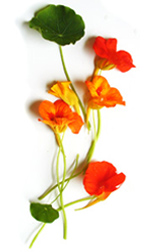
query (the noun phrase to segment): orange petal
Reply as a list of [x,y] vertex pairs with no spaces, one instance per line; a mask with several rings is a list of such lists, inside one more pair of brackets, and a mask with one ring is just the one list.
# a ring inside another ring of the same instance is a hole
[[125,101],[123,101],[123,98],[118,90],[119,89],[114,88],[110,88],[110,89],[104,97],[103,95],[103,100],[99,103],[102,105],[108,107],[113,107],[118,104],[123,105],[125,105]]
[[82,119],[81,116],[79,116],[75,111],[72,116],[72,120],[71,121],[68,125],[71,130],[74,134],[78,134],[80,130],[83,125],[84,124]]
[[46,100],[42,102],[41,102],[39,106],[39,113],[41,117],[45,120],[49,120],[50,118],[50,116],[55,116],[56,111],[55,109],[55,105],[51,102]]
[[86,81],[86,84],[89,91],[92,97],[97,97],[101,95],[102,94],[103,94],[107,93],[110,87],[109,83],[108,82],[104,77],[100,76],[94,76],[93,80],[91,81]]
[[99,109],[105,106],[106,107],[113,107],[117,105],[117,104],[121,105],[125,105],[125,101],[123,101],[123,98],[120,93],[116,88],[110,88],[105,95],[101,95],[98,97],[94,97],[90,99],[88,103],[88,107],[94,109]]
[[58,100],[54,102],[55,107],[56,111],[56,117],[61,118],[68,118],[69,114],[73,112],[72,111],[69,106],[68,104],[61,100]]

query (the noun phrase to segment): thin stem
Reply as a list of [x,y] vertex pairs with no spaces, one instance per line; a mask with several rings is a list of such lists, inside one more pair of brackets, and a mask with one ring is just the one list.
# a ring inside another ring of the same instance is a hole
[[[75,204],[78,203],[88,200],[91,200],[95,198],[95,196],[89,196],[87,197],[73,201],[64,205],[65,208]],[[60,206],[57,210],[57,211],[61,211],[62,210]]]
[[101,127],[101,119],[100,110],[97,110],[97,118],[98,122],[97,127],[97,141],[99,139]]
[[[73,175],[78,165],[79,154],[77,154],[75,165],[75,166],[70,176],[67,181],[67,182],[63,188],[61,189],[64,190],[66,188],[71,179],[71,178]],[[51,203],[51,205],[57,200],[60,195],[61,194],[57,195],[57,196]],[[66,183],[66,180],[65,181]]]
[[[100,110],[98,110],[97,113],[97,132],[95,132],[95,127],[94,125],[94,131],[95,133],[93,134],[95,135],[94,139],[91,144],[91,146],[87,155],[87,160],[88,164],[90,162],[94,152],[96,144],[98,140],[100,133],[101,123]],[[95,125],[95,119],[93,115],[93,124]]]
[[67,71],[65,63],[63,53],[62,48],[59,44],[59,49],[62,63],[65,75],[66,75],[67,80],[71,82],[69,75]]
[[[57,188],[58,185],[57,184],[52,187],[49,187],[42,195],[38,197],[38,200],[42,200],[44,198],[52,191],[56,188]],[[70,179],[73,175],[78,165],[79,154],[77,154],[75,165],[75,166],[72,172],[70,177],[67,179],[65,179],[65,182],[67,182],[63,189],[64,190],[68,183],[69,183]],[[63,181],[59,182],[61,185],[62,182]]]
[[59,49],[62,63],[64,72],[66,76],[66,79],[71,82],[70,85],[72,89],[76,95],[77,96],[80,107],[84,116],[84,119],[86,119],[86,113],[83,105],[74,87],[69,76],[65,63],[63,53],[62,48],[59,44]]
[[44,223],[34,237],[30,244],[29,248],[32,248],[33,245],[36,240],[43,229],[45,227],[46,223]]
[[56,167],[56,173],[58,188],[60,192],[61,190],[61,188],[59,178],[59,159],[61,151],[61,150],[60,146],[59,148],[57,156]]
[[92,112],[93,117],[93,121],[94,133],[94,140],[96,137],[96,124],[95,120],[94,109]]
[[[58,154],[57,159],[56,169],[57,171],[57,181],[58,187],[60,194],[60,201],[63,214],[64,224],[64,239],[68,238],[67,237],[67,220],[66,213],[64,208],[63,195],[63,190],[66,174],[67,167],[66,162],[66,158],[63,146],[62,141],[59,135],[58,136],[60,145]],[[59,161],[60,151],[62,152],[64,164],[63,179],[60,187],[59,170]]]

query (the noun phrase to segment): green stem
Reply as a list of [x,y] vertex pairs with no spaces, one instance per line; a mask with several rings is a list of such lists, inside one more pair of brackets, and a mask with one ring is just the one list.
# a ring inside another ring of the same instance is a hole
[[[94,135],[95,135],[94,139],[91,144],[90,148],[87,155],[87,160],[88,164],[90,162],[94,152],[96,144],[98,140],[100,135],[101,123],[100,110],[97,110],[97,132],[95,131],[95,125],[94,127]],[[93,115],[93,120],[94,126],[95,124],[95,119]]]
[[[42,200],[44,198],[52,191],[56,188],[57,188],[58,185],[57,184],[52,187],[49,187],[42,195],[38,197],[38,200]],[[78,165],[79,154],[77,154],[75,165],[75,166],[69,178],[65,179],[65,182],[67,182],[63,189],[64,190],[72,177]],[[62,182],[63,181],[59,182],[61,185]],[[56,199],[53,201],[54,202]]]
[[61,151],[61,150],[60,146],[59,148],[57,156],[56,167],[56,173],[58,188],[60,192],[61,190],[61,188],[59,178],[59,159]]
[[29,248],[32,248],[33,245],[36,240],[43,229],[45,227],[46,223],[44,223],[34,237],[31,243],[30,244]]
[[[63,189],[65,181],[66,174],[67,168],[66,162],[66,158],[63,146],[62,141],[59,135],[58,136],[60,145],[58,154],[57,159],[56,169],[57,173],[57,181],[58,187],[60,194],[60,201],[63,214],[64,226],[64,236],[63,234],[64,239],[67,239],[67,220],[66,213],[64,208],[63,195]],[[62,182],[60,187],[59,170],[59,161],[60,151],[62,152],[64,164],[64,165],[63,177]]]
[[62,48],[59,44],[59,49],[62,63],[64,72],[66,76],[66,78],[70,83],[71,81],[70,85],[72,89],[76,95],[77,96],[80,107],[84,116],[85,121],[86,119],[86,113],[83,105],[74,87],[72,83],[68,73],[66,67],[63,54]]
[[[95,198],[95,196],[89,196],[87,197],[73,201],[64,205],[65,208],[78,203],[88,200],[91,200]],[[61,211],[62,210],[60,206],[57,210],[57,211]]]
[[97,141],[99,139],[101,128],[101,119],[100,110],[97,110],[97,117],[98,121],[97,128]]
[[63,47],[59,45],[59,49],[62,63],[64,72],[66,76],[67,80],[71,82],[71,80],[67,71],[64,59],[62,48]]
[[96,134],[97,136],[96,131],[96,124],[95,120],[94,109],[92,112],[93,117],[93,121],[94,135],[94,139],[97,137]]
[[[75,165],[75,166],[69,178],[68,180],[67,178],[67,183],[65,185],[62,189],[63,191],[65,189],[70,181],[71,177],[73,176],[74,172],[76,169],[78,165],[79,154],[77,154]],[[57,196],[51,203],[51,205],[57,200],[60,195],[61,194],[57,195]],[[59,184],[61,183],[60,181]],[[66,183],[66,180],[65,181]]]

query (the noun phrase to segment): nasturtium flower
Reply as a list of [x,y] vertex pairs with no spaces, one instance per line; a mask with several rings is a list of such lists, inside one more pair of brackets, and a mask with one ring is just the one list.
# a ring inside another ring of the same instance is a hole
[[83,181],[84,187],[87,193],[91,195],[92,196],[96,196],[96,199],[88,204],[88,206],[90,206],[102,200],[105,200],[111,193],[119,188],[125,180],[126,176],[125,177],[124,173],[117,173],[117,171],[115,167],[112,164],[105,161],[100,162],[96,161],[98,162],[91,162],[88,167],[85,173],[85,175]]
[[91,80],[93,81],[86,81],[86,85],[90,93],[90,97],[91,96],[88,102],[87,116],[87,120],[88,120],[90,109],[99,109],[103,107],[113,107],[117,105],[117,104],[124,105],[125,105],[125,103],[119,91],[115,88],[110,86],[108,82],[104,77],[100,76],[93,76],[95,77]]
[[86,81],[86,85],[90,93],[91,97],[88,104],[91,108],[96,109],[103,107],[113,107],[117,104],[125,105],[125,103],[119,91],[115,88],[110,86],[108,82],[104,77],[100,76],[93,76],[95,77],[91,80],[93,81]]
[[67,81],[63,82],[59,82],[59,81],[53,85],[48,92],[49,93],[59,98],[60,98],[69,105],[74,107],[75,111],[80,115],[80,110],[78,100],[78,98],[74,92],[70,87],[70,83],[72,82]]
[[72,111],[68,104],[61,100],[58,100],[53,103],[49,101],[45,100],[41,102],[41,103],[39,106],[39,113],[43,120],[39,119],[41,121],[46,124],[50,126],[50,127],[54,132],[55,134],[64,132],[67,128],[68,126],[74,134],[78,134],[83,124],[83,121],[81,117],[77,113]]
[[123,50],[117,51],[117,39],[113,38],[106,39],[102,37],[98,36],[95,40],[94,45],[93,43],[93,48],[97,56],[98,54],[99,58],[96,63],[97,67],[98,67],[103,70],[109,70],[115,67],[122,72],[126,72],[132,68],[132,67],[136,67],[133,64],[133,60],[130,54],[127,52]]

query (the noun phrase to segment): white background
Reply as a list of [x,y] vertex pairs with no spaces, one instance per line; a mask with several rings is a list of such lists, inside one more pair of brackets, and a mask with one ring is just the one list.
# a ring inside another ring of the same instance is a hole
[[[55,80],[65,80],[57,45],[43,39],[36,31],[29,29],[26,22],[30,20],[36,10],[48,4],[63,4],[72,8],[83,17],[86,27],[84,38],[74,45],[64,47],[64,54],[68,71],[72,80],[76,83],[77,90],[82,94],[83,88],[79,82],[84,82],[93,71],[94,52],[90,48],[92,44],[92,38],[96,36],[113,37],[118,38],[118,48],[130,52],[134,60],[135,68],[126,73],[122,73],[116,70],[103,73],[111,85],[118,88],[126,101],[126,106],[117,106],[111,109],[103,109],[101,113],[102,122],[101,133],[93,158],[100,161],[105,160],[114,164],[119,172],[124,172],[128,178],[119,190],[115,192],[105,201],[83,211],[75,212],[73,207],[66,209],[68,220],[68,238],[66,242],[62,238],[62,223],[61,218],[54,223],[46,226],[33,247],[33,251],[61,251],[77,251],[90,249],[103,252],[150,251],[149,236],[150,219],[149,214],[150,210],[149,197],[150,188],[149,177],[150,162],[149,158],[150,128],[149,111],[150,107],[149,96],[149,87],[150,83],[149,68],[150,64],[149,5],[148,0],[138,1],[134,0],[118,1],[120,0],[64,1],[15,0],[1,3],[1,44],[0,49],[1,71],[0,77],[1,85],[0,99],[1,119],[0,141],[1,145],[1,174],[0,178],[1,202],[0,213],[1,217],[0,226],[1,234],[0,251],[8,251],[13,249],[17,251],[27,251],[31,240],[38,224],[29,214],[29,201],[37,198],[52,182],[52,166],[56,152],[55,140],[52,132],[37,120],[38,116],[34,112],[37,107],[35,102],[45,99],[55,100],[55,98],[47,94],[47,84]],[[76,154],[80,152],[80,162],[83,160],[90,144],[91,137],[83,126],[79,136],[74,135],[68,130],[65,135],[64,144],[66,152],[68,165],[72,163]],[[65,203],[72,200],[86,196],[80,180],[75,180],[70,186],[65,195]]]

